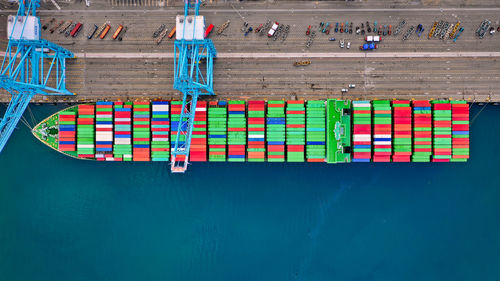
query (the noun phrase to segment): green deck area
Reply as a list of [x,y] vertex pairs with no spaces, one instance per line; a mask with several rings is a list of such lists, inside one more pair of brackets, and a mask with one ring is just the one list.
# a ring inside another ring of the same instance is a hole
[[351,144],[351,117],[350,113],[351,107],[351,101],[329,99],[327,102],[327,163],[334,163],[351,162],[350,148]]
[[76,112],[78,106],[73,106],[68,108],[61,111],[55,113],[42,121],[35,126],[32,130],[32,134],[43,143],[57,151],[64,154],[77,158],[76,152],[67,152],[59,151],[59,115],[69,111],[72,112]]
[[47,145],[58,151],[58,142],[59,116],[59,112],[52,115],[45,119],[39,123],[32,129],[32,133],[41,141]]

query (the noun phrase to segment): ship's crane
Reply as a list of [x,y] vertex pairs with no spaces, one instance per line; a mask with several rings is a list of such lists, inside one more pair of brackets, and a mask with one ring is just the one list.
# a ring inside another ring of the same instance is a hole
[[40,38],[40,21],[36,14],[36,10],[40,5],[40,0],[19,0],[19,8],[16,16],[8,16],[7,32],[9,41],[2,62],[0,70],[0,86],[13,96],[0,123],[0,152],[1,152],[34,95],[38,94],[47,95],[75,95],[66,89],[66,59],[75,57],[73,53],[55,44]]
[[[177,126],[172,126],[171,130],[177,130],[177,132],[171,154],[171,171],[176,173],[185,172],[188,164],[192,132],[194,123],[195,111],[198,97],[202,95],[214,95],[213,86],[213,62],[216,55],[216,50],[211,39],[204,39],[205,24],[204,17],[199,15],[200,0],[185,0],[184,15],[180,15],[176,17],[176,40],[174,44],[174,89],[178,90],[183,93],[182,107],[179,122]],[[194,9],[194,15],[189,15],[190,10]]]

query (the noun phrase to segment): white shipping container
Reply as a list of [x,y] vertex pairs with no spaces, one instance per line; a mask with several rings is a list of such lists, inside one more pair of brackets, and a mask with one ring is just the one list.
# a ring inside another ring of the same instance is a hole
[[392,142],[390,141],[374,141],[374,145],[391,145]]
[[94,145],[92,144],[77,144],[77,148],[94,148]]
[[153,105],[152,107],[153,111],[168,111],[169,109],[169,105],[167,104],[163,104],[165,105]]
[[249,134],[248,137],[249,138],[264,138],[264,134],[260,135],[253,134]]
[[115,161],[113,157],[106,157],[106,161]]
[[154,138],[151,140],[156,141],[167,141],[170,139],[166,138]]
[[96,141],[101,142],[101,141],[108,142],[112,142],[113,140],[113,138],[112,137],[102,136],[97,136]]
[[374,138],[390,138],[393,137],[389,134],[386,135],[382,134],[376,134],[375,133]]
[[354,135],[353,138],[354,141],[371,141],[370,135]]
[[125,122],[126,121],[131,121],[131,118],[115,118],[115,121]]
[[205,24],[204,16],[189,16],[185,19],[184,15],[178,15],[176,18],[176,39],[179,40],[185,39],[186,40],[204,40]]
[[12,15],[8,16],[7,32],[8,38],[17,40],[21,39],[30,40],[40,40],[40,33],[41,33],[39,21],[37,17],[31,16],[19,16],[16,23],[16,16]]
[[115,139],[114,143],[117,144],[131,144],[131,139],[127,138],[115,138]]
[[113,128],[113,124],[96,124],[96,128]]
[[353,104],[353,107],[369,107],[367,108],[371,107],[371,104],[367,103],[363,103],[359,104]]
[[97,130],[96,133],[96,135],[101,135],[112,136],[113,134],[113,132],[111,131],[101,131]]
[[205,108],[199,108],[197,107],[195,111],[205,111],[208,109],[204,107]]

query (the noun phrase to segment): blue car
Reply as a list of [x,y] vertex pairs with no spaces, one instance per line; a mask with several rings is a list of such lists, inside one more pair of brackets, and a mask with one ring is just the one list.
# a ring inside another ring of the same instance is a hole
[[360,45],[360,50],[373,50],[378,48],[378,45],[377,45],[373,43],[366,43],[361,46]]
[[419,38],[421,36],[424,30],[423,26],[421,25],[423,24],[419,24],[416,29],[416,32]]

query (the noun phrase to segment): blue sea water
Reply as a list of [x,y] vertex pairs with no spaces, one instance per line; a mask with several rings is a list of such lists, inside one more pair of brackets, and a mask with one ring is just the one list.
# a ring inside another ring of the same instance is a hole
[[[95,281],[169,280],[182,281],[219,280],[223,281],[292,280],[413,281],[472,280],[491,281],[500,279],[500,187],[499,181],[500,107],[488,106],[471,124],[471,158],[468,163],[350,164],[338,165],[316,164],[275,164],[265,163],[221,164],[205,163],[193,164],[186,175],[171,175],[165,163],[109,163],[75,160],[51,150],[32,137],[26,126],[19,126],[0,157],[0,280]],[[38,122],[64,106],[45,105],[31,108]],[[475,105],[471,112],[471,120],[482,108]]]

